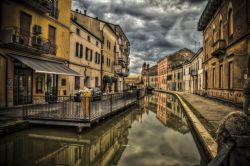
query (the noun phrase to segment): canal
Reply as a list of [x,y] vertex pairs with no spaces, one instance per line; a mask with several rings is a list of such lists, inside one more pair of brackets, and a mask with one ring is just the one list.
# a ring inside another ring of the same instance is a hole
[[138,107],[121,114],[115,116],[96,125],[91,128],[83,130],[83,133],[77,134],[73,128],[62,128],[35,126],[29,129],[1,138],[0,143],[0,165],[53,165],[84,166],[104,166],[109,165],[132,166],[156,166],[179,165],[202,165],[203,161],[184,115],[181,107],[175,98],[170,95],[162,93],[155,93],[154,95],[146,97],[138,102]]

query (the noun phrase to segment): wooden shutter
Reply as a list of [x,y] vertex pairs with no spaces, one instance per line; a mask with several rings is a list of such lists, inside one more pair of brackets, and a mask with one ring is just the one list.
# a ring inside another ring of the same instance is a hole
[[83,56],[83,46],[84,45],[80,44],[80,58],[84,57]]
[[28,45],[29,43],[30,34],[30,30],[32,18],[31,16],[23,12],[21,12],[20,15],[20,42],[22,42],[24,44]]
[[92,61],[92,52],[94,51],[90,50],[90,61]]
[[80,43],[76,42],[75,55],[75,56],[79,56],[79,44]]
[[56,43],[56,28],[50,25],[49,26],[49,39],[51,43],[55,45]]
[[88,54],[89,50],[86,46],[86,52],[85,59],[88,60]]

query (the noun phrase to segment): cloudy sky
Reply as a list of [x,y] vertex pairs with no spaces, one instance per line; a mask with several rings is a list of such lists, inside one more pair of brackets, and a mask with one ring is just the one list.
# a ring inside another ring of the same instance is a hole
[[207,0],[73,0],[73,9],[78,9],[82,10],[87,9],[88,15],[100,18],[104,20],[121,26],[131,43],[130,62],[130,69],[131,73],[136,73],[140,72],[142,63],[146,62],[154,65],[160,58],[172,53],[173,52],[185,47],[195,51],[197,50],[201,42],[201,33],[197,31],[197,23],[201,14],[205,7]]

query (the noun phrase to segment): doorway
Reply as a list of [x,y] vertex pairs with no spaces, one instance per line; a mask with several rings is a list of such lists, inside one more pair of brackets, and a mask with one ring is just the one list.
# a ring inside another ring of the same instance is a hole
[[13,93],[14,105],[20,105],[25,104],[32,103],[32,88],[33,82],[32,84],[33,76],[32,77],[33,72],[32,69],[25,67],[20,63],[18,63],[14,65],[14,74],[13,89]]

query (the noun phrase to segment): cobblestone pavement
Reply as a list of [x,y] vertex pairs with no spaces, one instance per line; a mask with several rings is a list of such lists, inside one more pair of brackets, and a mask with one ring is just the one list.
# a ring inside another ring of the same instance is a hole
[[219,125],[221,121],[225,116],[234,111],[241,111],[241,109],[218,102],[211,99],[208,99],[204,97],[188,93],[178,92],[178,94],[179,94],[191,104],[196,110],[200,112],[201,115],[211,123],[214,127],[218,128]]

